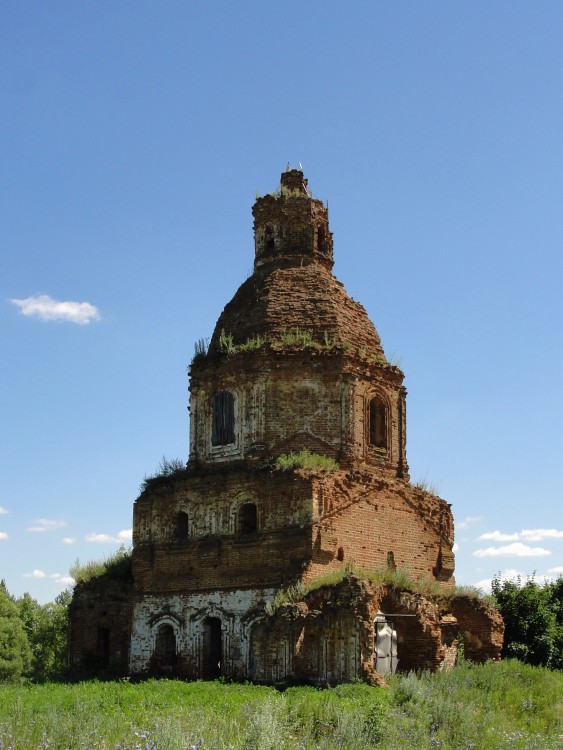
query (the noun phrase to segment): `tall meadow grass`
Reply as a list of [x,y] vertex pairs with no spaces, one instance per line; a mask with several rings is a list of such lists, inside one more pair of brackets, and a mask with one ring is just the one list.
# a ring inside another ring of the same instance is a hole
[[390,679],[388,690],[355,683],[322,690],[311,687],[292,687],[282,692],[272,687],[214,682],[187,683],[173,680],[151,680],[137,684],[129,681],[34,685],[0,685],[0,750],[227,750],[358,750],[365,748],[393,749],[494,750],[563,750],[563,674],[508,661],[498,664],[472,665],[464,662],[448,673],[396,675]]

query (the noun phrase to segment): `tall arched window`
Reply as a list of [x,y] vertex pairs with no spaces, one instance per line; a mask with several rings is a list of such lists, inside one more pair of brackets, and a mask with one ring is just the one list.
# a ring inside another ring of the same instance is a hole
[[265,228],[264,241],[264,245],[266,250],[273,250],[275,246],[274,233],[273,228],[269,225]]
[[155,651],[156,660],[159,666],[171,666],[175,664],[177,660],[176,639],[173,627],[169,623],[164,623],[159,626],[156,636]]
[[188,514],[182,511],[181,511],[176,514],[175,521],[174,535],[177,541],[181,541],[187,539],[189,530],[189,521]]
[[326,238],[324,226],[321,225],[318,229],[317,238],[317,249],[319,253],[324,253],[326,249],[325,245],[326,243]]
[[226,445],[234,443],[235,438],[234,427],[234,397],[232,393],[228,391],[221,391],[213,394],[212,409],[212,446]]
[[380,397],[376,396],[371,399],[369,406],[369,442],[372,446],[383,449],[387,449],[387,412],[386,407],[383,401]]
[[241,506],[239,510],[238,529],[240,534],[250,534],[256,532],[257,528],[257,506],[253,503],[246,503]]

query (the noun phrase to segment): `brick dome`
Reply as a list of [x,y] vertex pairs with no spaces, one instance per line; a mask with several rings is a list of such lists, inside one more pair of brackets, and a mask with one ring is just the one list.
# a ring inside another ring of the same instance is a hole
[[241,286],[221,314],[211,340],[210,353],[218,352],[221,333],[231,336],[236,346],[259,336],[273,343],[287,333],[308,332],[317,344],[348,348],[365,356],[384,357],[379,337],[363,306],[353,300],[333,274],[332,236],[328,226],[328,209],[308,192],[307,183],[300,170],[289,170],[282,174],[281,185],[276,193],[259,198],[253,206],[255,242],[255,256],[254,273]]
[[271,342],[278,340],[286,333],[291,333],[297,330],[310,333],[316,343],[325,344],[329,341],[335,346],[349,347],[356,352],[380,358],[384,356],[379,337],[363,306],[352,299],[331,272],[319,264],[314,262],[302,267],[273,268],[268,272],[257,271],[245,281],[225,308],[219,318],[210,345],[210,353],[218,351],[221,331],[232,336],[234,344],[242,344],[258,335]]

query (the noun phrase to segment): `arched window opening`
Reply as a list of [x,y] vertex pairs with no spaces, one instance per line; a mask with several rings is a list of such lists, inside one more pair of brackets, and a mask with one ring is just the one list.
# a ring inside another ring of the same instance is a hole
[[378,396],[371,399],[369,406],[369,441],[372,446],[383,449],[387,449],[387,416],[385,404]]
[[96,635],[96,654],[97,660],[100,666],[108,666],[110,653],[110,630],[106,627],[98,627]]
[[208,617],[204,622],[202,665],[202,670],[204,679],[215,679],[221,676],[222,646],[221,620],[216,617]]
[[173,627],[169,623],[164,623],[159,626],[156,636],[155,651],[155,659],[157,664],[163,667],[175,665],[177,660],[176,638]]
[[265,230],[265,249],[270,250],[274,249],[275,245],[274,234],[273,228],[271,226],[267,226]]
[[323,225],[318,228],[317,239],[317,249],[319,253],[325,252],[326,240],[325,229]]
[[250,534],[256,532],[257,528],[257,506],[253,503],[246,503],[240,507],[239,514],[239,522],[238,526],[240,534]]
[[387,559],[386,557],[387,565],[387,569],[390,571],[395,572],[397,567],[395,561],[394,557],[394,553],[390,550],[387,554]]
[[228,391],[222,391],[214,394],[212,408],[212,446],[233,444],[235,439],[234,428],[234,397],[232,393]]
[[189,528],[189,521],[188,514],[182,511],[181,511],[176,514],[175,522],[174,537],[179,541],[186,540],[188,536]]
[[344,551],[342,547],[339,547],[337,551],[336,559],[340,562],[344,561]]

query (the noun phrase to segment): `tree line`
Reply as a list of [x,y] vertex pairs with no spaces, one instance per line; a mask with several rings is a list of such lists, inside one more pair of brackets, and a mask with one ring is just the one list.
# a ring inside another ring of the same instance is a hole
[[[0,583],[0,681],[27,679],[33,682],[43,682],[67,678],[68,611],[72,596],[72,589],[64,590],[53,602],[42,605],[27,593],[18,598],[10,595],[3,579]],[[519,578],[513,581],[501,580],[500,573],[492,582],[493,603],[497,606],[505,621],[505,638],[502,654],[503,658],[514,658],[534,666],[544,666],[554,669],[563,669],[563,577],[541,585],[532,576],[523,581]]]
[[533,576],[527,578],[525,582],[519,577],[515,580],[501,580],[499,573],[492,581],[492,592],[495,603],[503,617],[505,624],[505,633],[502,658],[515,658],[528,664],[556,669],[563,669],[563,577],[559,577],[556,581],[546,583],[542,586],[536,582]]
[[0,681],[8,681],[26,678],[34,682],[42,682],[64,678],[67,672],[68,610],[72,595],[72,590],[68,589],[59,594],[53,602],[42,605],[27,593],[18,598],[10,595],[3,579],[0,583]]

